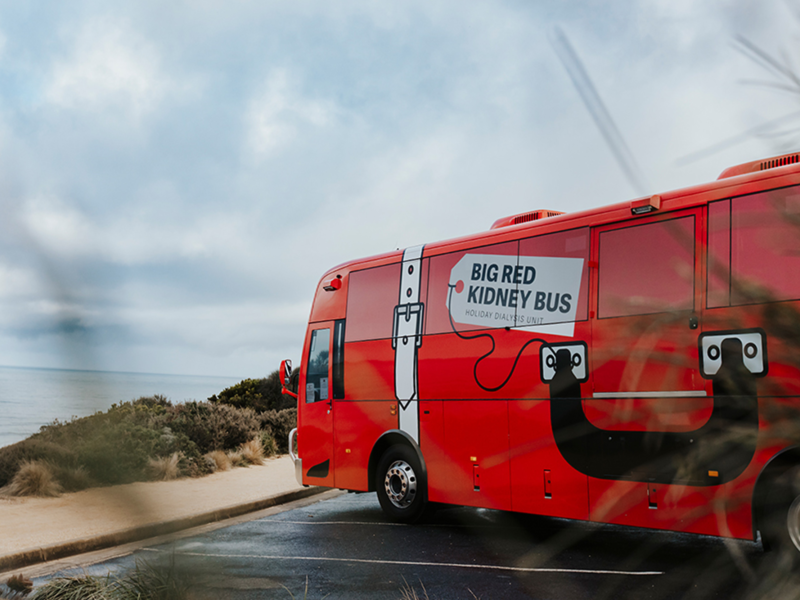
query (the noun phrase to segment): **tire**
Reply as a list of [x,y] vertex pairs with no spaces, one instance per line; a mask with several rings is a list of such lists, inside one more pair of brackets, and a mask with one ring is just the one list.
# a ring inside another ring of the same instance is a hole
[[389,448],[380,459],[376,473],[375,486],[380,504],[385,514],[393,521],[404,523],[417,523],[427,514],[429,504],[427,500],[427,482],[416,454],[410,447],[402,445],[396,445]]
[[763,527],[761,528],[762,542],[765,550],[775,552],[781,560],[786,562],[797,568],[800,563],[800,468],[796,467],[786,471],[773,481],[769,488],[769,494],[762,511]]

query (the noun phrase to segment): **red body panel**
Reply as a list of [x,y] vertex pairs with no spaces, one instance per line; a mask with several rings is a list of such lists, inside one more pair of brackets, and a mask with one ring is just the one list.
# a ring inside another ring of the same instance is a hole
[[[364,491],[372,488],[380,436],[395,431],[420,449],[431,501],[739,538],[754,538],[753,496],[757,478],[773,455],[798,443],[796,413],[800,391],[800,367],[793,327],[800,310],[800,283],[781,275],[800,272],[800,235],[781,216],[800,214],[799,165],[790,165],[662,194],[658,211],[632,217],[629,203],[535,221],[341,265],[323,276],[315,297],[301,366],[298,439],[304,483]],[[740,391],[730,391],[722,374],[734,364],[748,368]],[[324,328],[332,338],[327,355],[311,347],[312,331]],[[728,422],[741,425],[742,439],[720,442],[719,434]],[[721,450],[710,457],[696,449],[706,444]],[[752,410],[742,412],[734,400],[741,395]],[[336,277],[342,286],[328,285]]]
[[[577,471],[568,463],[557,449],[550,424],[550,400],[509,402],[511,453],[510,459],[512,490],[512,509],[516,511],[567,518],[588,519],[589,515],[587,476]],[[551,487],[546,490],[546,480]]]
[[365,491],[369,489],[368,473],[364,466],[368,464],[370,451],[382,433],[396,427],[396,417],[393,413],[392,406],[396,406],[396,400],[379,402],[366,402],[334,401],[335,442],[334,461],[336,466],[335,479],[335,486],[342,489]]
[[[446,468],[447,476],[442,484],[442,500],[447,503],[507,510],[511,508],[510,472],[509,465],[508,402],[500,400],[482,400],[478,401],[443,401],[444,425],[444,446],[446,450]],[[478,482],[474,475],[478,466]]]

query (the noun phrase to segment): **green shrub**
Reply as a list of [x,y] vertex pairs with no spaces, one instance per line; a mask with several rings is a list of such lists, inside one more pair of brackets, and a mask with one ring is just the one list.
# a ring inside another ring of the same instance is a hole
[[[282,388],[279,371],[275,370],[268,377],[262,380],[261,389],[263,394],[270,399],[269,409],[280,411],[289,408],[296,408],[297,404],[296,398],[281,393]],[[294,370],[290,379],[290,383],[288,387],[290,391],[296,392],[297,385],[299,377],[299,370]]]
[[270,408],[270,398],[264,395],[262,383],[264,379],[246,379],[224,390],[217,395],[212,395],[208,400],[213,403],[231,406],[238,408],[247,408],[261,412]]
[[75,441],[78,462],[86,468],[92,478],[103,484],[117,484],[146,479],[149,458],[167,455],[173,446],[169,439],[165,441],[163,433],[131,421],[121,421],[95,431],[89,438]]
[[270,457],[279,454],[277,444],[271,432],[262,430],[259,435],[264,452],[266,457]]
[[[224,390],[217,395],[212,395],[208,400],[213,403],[223,404],[240,408],[249,408],[259,412],[271,410],[282,410],[286,408],[296,407],[296,400],[292,397],[281,393],[282,388],[278,369],[269,374],[266,378],[258,379],[246,379]],[[292,390],[296,389],[298,371],[294,371],[292,377],[292,382],[289,386]]]
[[214,450],[223,450],[235,448],[252,438],[259,429],[259,422],[254,411],[250,409],[240,409],[222,404],[194,402],[172,406],[166,416],[166,422],[176,434],[183,434],[196,445],[199,454],[204,454]]
[[95,486],[96,482],[92,478],[85,467],[81,465],[75,467],[55,465],[48,462],[56,479],[62,487],[65,492],[73,492],[80,491]]
[[268,432],[274,441],[279,453],[284,453],[288,452],[288,436],[291,430],[297,426],[297,410],[293,408],[277,411],[267,411],[258,415],[260,423],[260,429]]

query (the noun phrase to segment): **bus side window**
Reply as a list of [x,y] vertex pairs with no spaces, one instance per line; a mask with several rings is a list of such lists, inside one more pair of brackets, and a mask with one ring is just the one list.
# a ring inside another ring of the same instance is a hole
[[600,234],[599,261],[598,317],[603,318],[649,314],[668,311],[688,311],[693,309],[694,289],[694,217],[688,216],[605,231]]
[[731,279],[731,232],[730,228],[731,216],[731,204],[730,199],[708,203],[708,238],[707,247],[708,257],[707,280],[707,308],[725,307],[730,305]]
[[332,381],[333,399],[339,400],[344,398],[344,359],[345,319],[335,321],[334,330],[333,352],[332,369]]
[[312,331],[306,379],[306,402],[310,403],[322,400],[328,401],[329,354],[330,342],[330,329],[326,328]]
[[800,300],[800,280],[795,275],[800,267],[800,258],[797,251],[800,238],[800,192],[796,186],[734,198],[731,201],[731,286],[730,303],[734,306],[772,301]]
[[800,191],[794,186],[709,203],[707,303],[708,308],[733,306],[800,299],[800,279],[786,275],[796,273],[800,268],[800,257],[797,252],[800,235]]

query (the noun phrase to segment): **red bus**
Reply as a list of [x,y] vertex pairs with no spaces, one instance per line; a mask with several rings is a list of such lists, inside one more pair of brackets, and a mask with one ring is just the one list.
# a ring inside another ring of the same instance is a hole
[[[316,289],[299,370],[297,454],[292,454],[301,484],[377,493],[384,512],[395,521],[415,522],[434,504],[462,505],[751,540],[800,551],[800,428],[797,414],[800,378],[800,153],[731,167],[712,183],[571,214],[540,210],[498,220],[486,232],[349,262],[327,271]],[[280,367],[288,377],[291,363]]]

